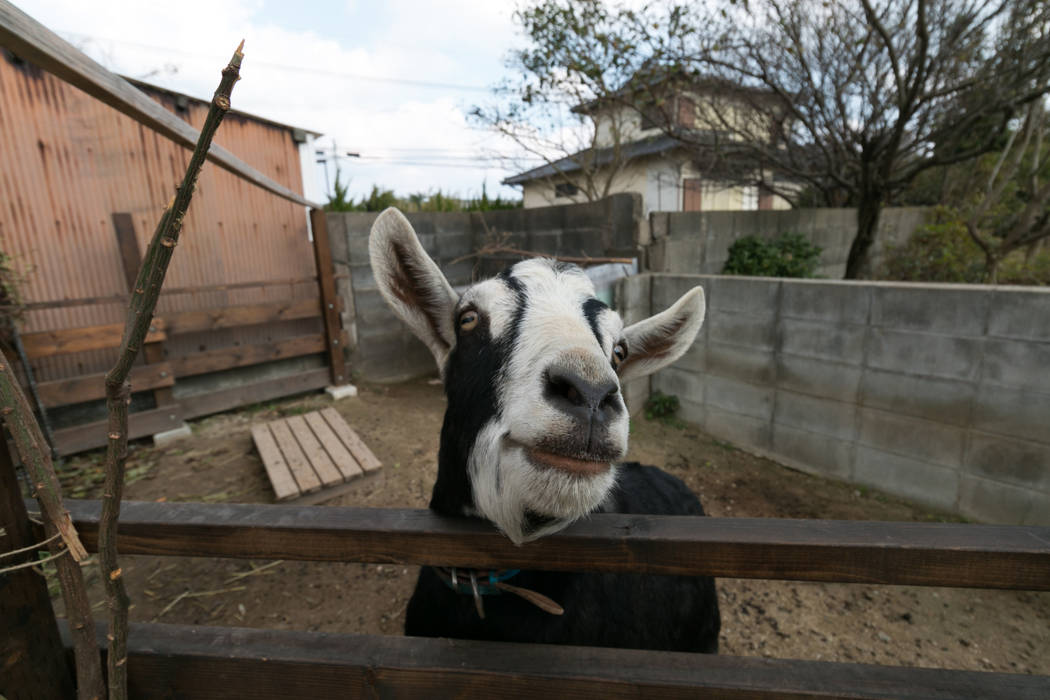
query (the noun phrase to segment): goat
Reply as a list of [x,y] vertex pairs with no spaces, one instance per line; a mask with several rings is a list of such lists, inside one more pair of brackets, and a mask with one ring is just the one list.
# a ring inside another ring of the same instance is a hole
[[[700,502],[681,481],[656,468],[618,461],[626,455],[629,417],[619,389],[624,382],[648,374],[677,360],[690,346],[703,322],[705,306],[702,288],[695,287],[664,312],[625,328],[619,315],[595,297],[593,284],[580,268],[546,259],[524,260],[458,295],[423,249],[409,222],[397,209],[388,209],[375,220],[368,245],[377,286],[389,305],[434,354],[448,400],[440,441],[438,472],[429,507],[442,515],[486,518],[517,545],[559,531],[578,519],[594,512],[704,515]],[[406,612],[406,635],[717,653],[720,619],[714,582],[708,577],[661,576],[520,571],[484,572],[423,567]]]

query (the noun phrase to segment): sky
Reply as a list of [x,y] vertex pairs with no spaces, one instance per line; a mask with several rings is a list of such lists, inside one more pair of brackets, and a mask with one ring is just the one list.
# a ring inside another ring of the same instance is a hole
[[[211,99],[223,66],[243,37],[245,58],[232,101],[233,108],[325,134],[317,144],[324,150],[357,153],[360,157],[339,159],[344,181],[349,179],[351,195],[360,198],[375,184],[403,195],[440,190],[459,196],[477,196],[485,182],[489,195],[520,197],[520,189],[498,184],[518,170],[496,156],[515,154],[514,147],[466,119],[471,106],[491,100],[491,88],[506,75],[505,59],[510,50],[525,43],[512,20],[513,0],[192,0],[14,0],[18,7],[110,70],[197,97]],[[326,178],[319,164],[316,176],[323,188]],[[330,185],[334,171],[330,167],[327,176]]]

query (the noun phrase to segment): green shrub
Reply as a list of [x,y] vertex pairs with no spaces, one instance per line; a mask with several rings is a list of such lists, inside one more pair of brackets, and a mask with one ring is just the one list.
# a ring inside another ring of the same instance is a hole
[[985,262],[983,253],[969,235],[963,223],[949,210],[939,210],[934,222],[918,227],[905,244],[887,246],[883,261],[883,271],[880,277],[891,280],[912,281],[969,283],[980,283],[984,277]]
[[646,402],[645,409],[645,417],[649,420],[659,420],[670,425],[676,422],[675,416],[680,406],[678,397],[674,395],[668,395],[658,391],[654,391],[650,395]]
[[821,248],[808,241],[801,233],[787,233],[774,239],[766,239],[753,236],[747,236],[735,241],[728,251],[728,258],[721,273],[730,275],[741,275],[804,278],[813,277],[818,264]]

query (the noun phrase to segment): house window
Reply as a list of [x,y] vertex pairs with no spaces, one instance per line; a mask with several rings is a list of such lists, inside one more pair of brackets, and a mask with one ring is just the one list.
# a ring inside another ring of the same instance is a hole
[[696,127],[696,104],[692,99],[683,96],[679,98],[678,107],[678,125],[682,127],[691,129]]
[[746,211],[757,210],[759,202],[758,186],[748,186],[743,188],[742,187],[741,202],[741,209]]
[[574,183],[557,183],[555,186],[555,195],[558,197],[571,197],[579,193],[579,189]]

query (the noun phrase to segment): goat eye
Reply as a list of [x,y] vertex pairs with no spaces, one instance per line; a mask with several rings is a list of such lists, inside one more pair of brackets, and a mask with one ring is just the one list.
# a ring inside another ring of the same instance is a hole
[[613,347],[612,364],[614,369],[618,368],[621,363],[627,358],[627,352],[626,345],[621,341]]
[[477,326],[479,318],[478,313],[473,310],[466,310],[459,315],[459,328],[464,331],[469,331],[473,329]]

